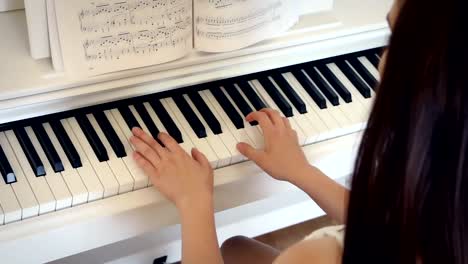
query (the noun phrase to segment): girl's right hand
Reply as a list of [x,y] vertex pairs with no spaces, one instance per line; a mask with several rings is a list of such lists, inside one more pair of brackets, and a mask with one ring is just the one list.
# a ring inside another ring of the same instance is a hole
[[312,170],[312,166],[310,166],[298,142],[297,132],[292,129],[288,119],[281,116],[278,111],[271,109],[264,109],[250,114],[246,117],[247,122],[257,121],[263,132],[265,144],[264,150],[258,150],[246,143],[239,143],[237,147],[240,153],[253,161],[275,179],[292,182],[294,183],[297,178],[309,174]]

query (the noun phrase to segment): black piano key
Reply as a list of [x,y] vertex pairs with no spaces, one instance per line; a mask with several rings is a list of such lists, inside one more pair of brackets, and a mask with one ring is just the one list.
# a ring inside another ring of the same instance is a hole
[[141,126],[136,119],[131,111],[128,106],[120,106],[122,107],[118,107],[118,109],[124,119],[130,130],[136,127],[141,128]]
[[225,90],[234,102],[239,110],[241,111],[244,116],[246,116],[252,112],[253,112],[253,110],[248,103],[244,99],[235,85],[231,83],[229,83],[223,85],[225,89]]
[[374,53],[370,53],[365,55],[368,60],[372,63],[374,67],[378,69],[380,61],[379,57]]
[[204,126],[190,106],[182,95],[177,95],[172,98],[180,110],[191,127],[194,132],[199,138],[203,138],[207,137],[206,131]]
[[377,85],[377,81],[375,78],[361,62],[356,58],[349,58],[348,61],[351,65],[358,73],[367,83],[374,91]]
[[108,161],[109,159],[108,154],[104,146],[90,122],[86,115],[80,114],[79,114],[75,117],[78,123],[86,137],[95,154],[97,158],[100,162]]
[[160,99],[154,99],[149,102],[151,106],[155,112],[168,133],[170,135],[179,143],[184,143],[183,138],[181,132],[175,123],[172,119],[167,111],[159,100]]
[[33,145],[24,128],[20,127],[13,130],[20,144],[22,149],[26,156],[36,176],[44,176],[46,175],[44,166],[43,165]]
[[143,103],[138,103],[134,105],[134,106],[136,110],[140,116],[144,123],[148,129],[148,130],[153,137],[153,138],[157,139],[160,132],[156,125],[149,114]]
[[298,112],[302,114],[307,113],[307,110],[306,105],[300,97],[281,73],[273,73],[271,76],[283,92],[286,95],[297,110]]
[[118,158],[122,158],[127,156],[124,146],[113,127],[112,126],[106,115],[101,111],[96,111],[98,112],[93,113],[93,115],[104,134],[111,147]]
[[352,102],[352,97],[350,92],[332,72],[325,64],[317,65],[317,69],[321,72],[323,76],[328,82],[332,87],[346,103],[348,103]]
[[326,101],[326,100],[323,95],[319,92],[318,88],[300,69],[296,69],[291,72],[295,77],[304,89],[311,97],[321,110],[327,108]]
[[339,105],[339,100],[338,96],[333,90],[327,82],[320,75],[312,65],[309,65],[311,66],[305,68],[305,71],[317,86],[320,90],[330,102],[331,104],[335,106]]
[[239,87],[253,106],[258,111],[262,109],[267,108],[266,104],[263,101],[258,95],[253,88],[250,83],[246,80],[242,79],[243,80],[238,80],[237,83]]
[[337,66],[343,73],[354,86],[361,94],[365,98],[370,98],[371,96],[371,91],[369,87],[346,62],[347,61],[337,61],[336,64]]
[[244,122],[242,117],[235,108],[229,100],[221,89],[220,87],[211,87],[210,90],[215,98],[229,117],[233,123],[236,128],[239,129],[244,128]]
[[10,164],[3,150],[1,144],[0,147],[0,172],[6,184],[10,184],[16,182],[16,177]]
[[73,168],[78,168],[82,167],[82,164],[81,159],[76,149],[65,130],[61,122],[57,120],[56,120],[49,123],[65,153],[70,163]]
[[42,124],[33,124],[31,127],[39,142],[46,156],[54,171],[55,172],[61,172],[65,169],[64,168],[63,164],[49,137]]
[[280,109],[283,114],[287,117],[292,117],[293,113],[292,108],[287,101],[277,89],[268,76],[264,75],[259,77],[258,80],[265,90],[270,96],[276,104]]
[[222,133],[221,125],[200,95],[197,91],[193,91],[193,92],[188,93],[188,95],[190,99],[193,103],[204,119],[213,132],[213,133],[217,135]]
[[[231,83],[228,83],[223,85],[225,90],[234,103],[244,116],[245,117],[254,111],[254,110],[242,96],[239,91],[235,85]],[[254,126],[258,125],[258,121],[256,121],[250,122],[251,125]]]

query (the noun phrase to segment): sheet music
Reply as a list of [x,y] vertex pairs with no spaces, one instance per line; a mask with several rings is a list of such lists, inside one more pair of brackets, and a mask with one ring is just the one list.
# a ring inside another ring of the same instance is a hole
[[55,0],[58,27],[64,62],[66,70],[89,75],[94,75],[163,63],[181,58],[190,52],[193,46],[192,21],[192,0]]
[[272,37],[287,30],[295,24],[298,20],[298,12],[294,8],[294,1],[290,0],[194,0],[195,49],[208,52],[221,52],[230,51],[243,48]]

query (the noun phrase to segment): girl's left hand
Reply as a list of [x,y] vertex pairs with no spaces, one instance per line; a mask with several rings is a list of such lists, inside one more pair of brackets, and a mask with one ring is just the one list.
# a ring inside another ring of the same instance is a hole
[[133,156],[137,163],[143,170],[150,179],[155,187],[181,210],[189,209],[200,204],[212,203],[213,191],[213,171],[209,162],[203,154],[194,148],[192,151],[192,156],[185,152],[173,138],[165,133],[160,133],[157,138],[163,143],[165,147],[161,146],[154,138],[147,134],[139,128],[133,128],[132,131],[134,135],[130,140],[136,149]]

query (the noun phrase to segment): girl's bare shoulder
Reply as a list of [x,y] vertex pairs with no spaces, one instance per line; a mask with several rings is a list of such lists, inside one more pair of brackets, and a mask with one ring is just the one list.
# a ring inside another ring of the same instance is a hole
[[337,264],[341,263],[342,255],[342,248],[339,244],[336,239],[329,237],[324,238],[311,240],[304,240],[295,244],[286,250],[275,260],[274,264],[306,263],[323,264]]

